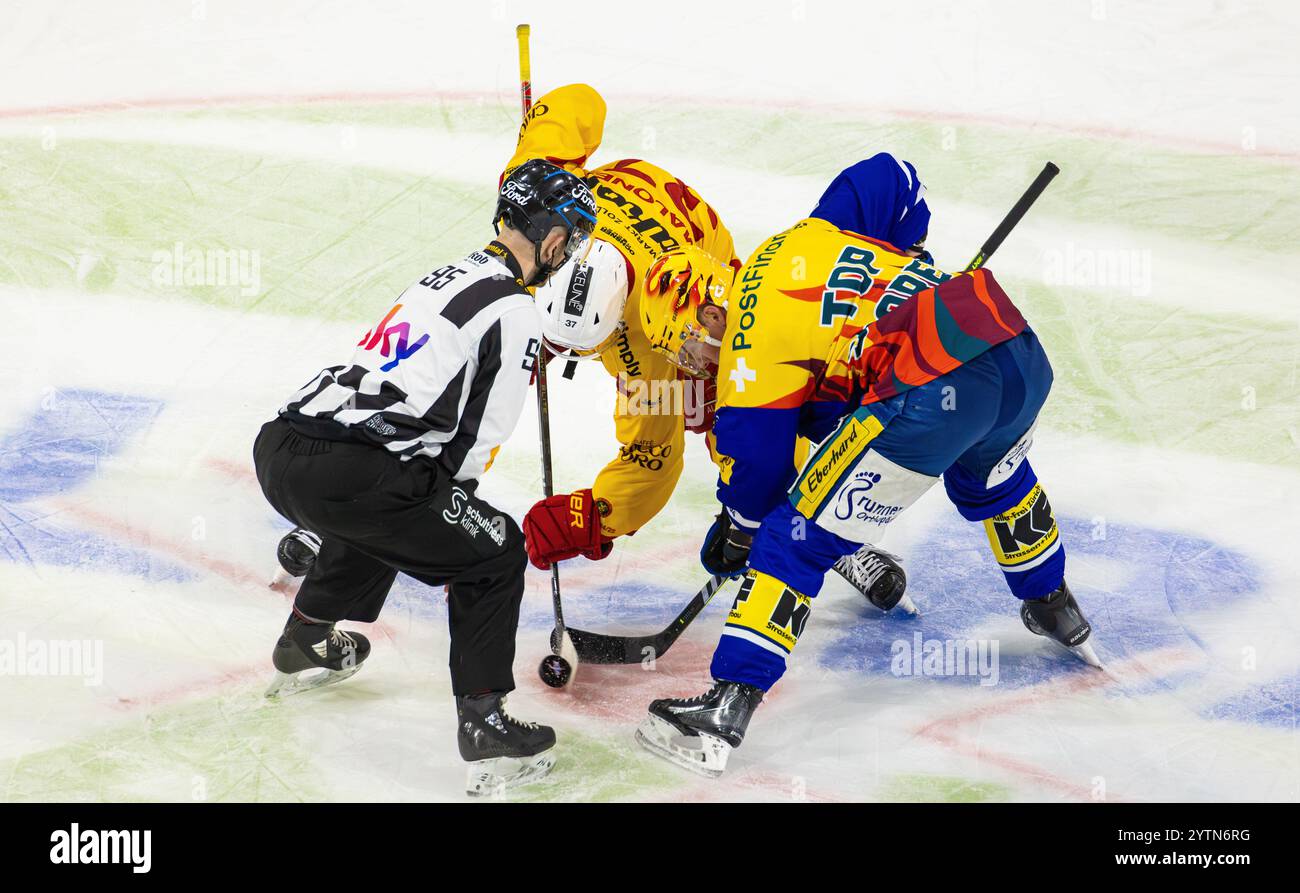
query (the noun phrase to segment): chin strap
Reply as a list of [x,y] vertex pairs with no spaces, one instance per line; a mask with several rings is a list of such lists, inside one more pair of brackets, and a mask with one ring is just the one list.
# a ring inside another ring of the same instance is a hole
[[534,255],[536,270],[532,278],[527,284],[530,288],[541,284],[554,273],[556,268],[542,261],[540,253],[541,242],[534,242]]

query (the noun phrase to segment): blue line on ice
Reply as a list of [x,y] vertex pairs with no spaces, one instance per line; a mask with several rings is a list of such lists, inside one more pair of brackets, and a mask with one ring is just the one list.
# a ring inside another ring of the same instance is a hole
[[151,425],[163,406],[163,401],[147,397],[74,389],[52,392],[52,404],[39,407],[17,427],[0,436],[0,559],[33,565],[44,564],[114,571],[155,581],[196,579],[194,572],[150,553],[126,547],[110,539],[68,526],[33,503],[45,498],[66,495],[89,482],[97,472],[101,460],[121,450],[128,440]]
[[1210,719],[1223,719],[1257,723],[1294,731],[1300,726],[1300,674],[1295,674],[1258,685],[1252,686],[1202,710],[1200,714]]
[[[1068,553],[1067,580],[1093,625],[1103,660],[1186,643],[1206,648],[1197,624],[1260,590],[1260,571],[1249,557],[1195,535],[1110,522],[1101,538],[1094,538],[1095,521],[1066,517],[1059,520]],[[921,632],[926,639],[1000,638],[1000,684],[1019,687],[1085,668],[1049,650],[1032,645],[1018,618],[1019,604],[1007,589],[990,555],[983,531],[958,519],[946,519],[904,556],[910,591],[923,612],[920,619],[880,614],[863,605],[853,623],[819,655],[823,666],[871,675],[891,674],[891,641]],[[930,677],[944,683],[976,685],[980,681],[974,674]],[[1078,581],[1081,575],[1095,580],[1090,586]]]

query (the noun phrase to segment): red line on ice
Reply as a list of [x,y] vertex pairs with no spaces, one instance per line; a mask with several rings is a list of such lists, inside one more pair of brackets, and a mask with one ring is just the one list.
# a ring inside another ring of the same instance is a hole
[[[489,91],[407,90],[399,91],[335,91],[331,92],[218,94],[210,96],[143,97],[41,106],[0,108],[0,119],[129,112],[136,110],[170,110],[240,106],[271,106],[300,104],[414,102],[480,100],[503,101],[513,94]],[[825,103],[793,98],[779,101],[783,107],[847,115],[867,115],[931,123],[961,123],[1031,131],[1038,130],[1062,134],[1163,146],[1168,148],[1273,159],[1292,163],[1300,161],[1300,152],[1284,150],[1243,150],[1239,144],[1171,134],[1159,134],[1102,125],[1073,126],[1020,119],[1011,116],[903,108],[871,108],[843,103]],[[702,105],[719,105],[717,98],[677,95],[622,93],[612,98],[633,102],[670,103],[692,102]],[[724,104],[771,111],[771,100],[726,99]]]
[[209,457],[203,461],[214,470],[232,479],[243,482],[251,482],[256,483],[256,476],[252,467],[243,463],[216,457]]
[[167,110],[220,107],[240,105],[278,105],[355,102],[360,104],[387,102],[443,100],[469,100],[481,98],[499,98],[494,94],[483,91],[416,91],[346,91],[303,93],[265,93],[221,94],[206,96],[146,97],[79,103],[0,109],[0,118],[17,118],[124,112],[142,109]]
[[111,534],[120,540],[141,548],[158,552],[242,586],[269,588],[266,577],[236,563],[208,555],[201,549],[183,542],[160,536],[146,529],[135,526],[83,504],[60,500],[57,504],[59,512],[83,524],[97,528]]
[[126,711],[168,704],[201,694],[208,694],[232,684],[243,684],[260,679],[264,682],[269,681],[272,671],[270,664],[266,661],[226,670],[213,677],[191,682],[183,683],[136,696],[121,697],[111,705],[113,709]]

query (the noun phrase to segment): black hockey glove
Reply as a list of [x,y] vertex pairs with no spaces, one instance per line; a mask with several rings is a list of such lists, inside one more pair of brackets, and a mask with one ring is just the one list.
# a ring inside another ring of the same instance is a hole
[[700,554],[701,563],[710,574],[731,577],[743,574],[746,569],[752,542],[752,535],[736,527],[725,510],[718,514],[707,535]]

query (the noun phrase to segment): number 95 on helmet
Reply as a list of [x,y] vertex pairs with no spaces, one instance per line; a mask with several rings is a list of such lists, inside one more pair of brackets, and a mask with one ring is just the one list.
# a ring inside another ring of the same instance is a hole
[[716,365],[729,294],[735,277],[735,269],[698,248],[688,247],[662,255],[646,273],[640,305],[641,324],[652,348],[688,373],[698,377],[712,377],[716,372]]

